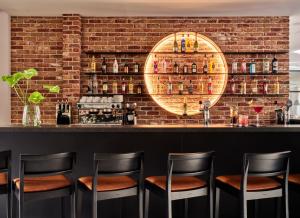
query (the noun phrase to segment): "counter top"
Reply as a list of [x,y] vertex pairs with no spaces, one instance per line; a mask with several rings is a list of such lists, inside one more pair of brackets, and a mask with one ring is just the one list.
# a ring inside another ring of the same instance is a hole
[[122,133],[133,132],[141,132],[139,133],[148,132],[156,132],[167,133],[186,132],[190,133],[205,132],[265,132],[300,132],[300,125],[290,125],[286,126],[280,125],[256,127],[252,127],[242,128],[234,127],[223,125],[212,125],[208,126],[198,125],[145,125],[127,126],[91,125],[81,125],[75,124],[66,126],[60,125],[59,126],[53,125],[44,125],[40,127],[24,127],[21,125],[0,125],[0,133],[3,132],[46,132],[44,133],[51,132],[102,132],[113,133],[118,132]]

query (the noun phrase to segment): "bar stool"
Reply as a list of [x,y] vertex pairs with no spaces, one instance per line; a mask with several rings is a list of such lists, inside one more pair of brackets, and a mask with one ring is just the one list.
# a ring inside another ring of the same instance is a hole
[[[15,197],[18,201],[19,209],[19,218],[23,218],[23,213],[24,203],[27,202],[40,200],[54,198],[61,198],[63,204],[65,197],[70,196],[71,204],[71,217],[75,217],[75,183],[73,182],[72,173],[76,159],[76,154],[72,152],[70,153],[63,153],[44,155],[20,155],[20,161],[19,178],[14,179],[13,185]],[[64,217],[64,206],[62,209],[62,217]]]
[[[168,157],[168,170],[166,176],[153,176],[146,178],[145,183],[145,218],[148,218],[150,191],[163,198],[167,202],[166,218],[172,218],[172,201],[183,199],[185,200],[185,213],[184,217],[188,218],[188,199],[191,198],[203,196],[208,196],[210,218],[213,218],[213,201],[214,179],[214,169],[213,167],[214,155],[213,151],[205,153],[171,153]],[[204,179],[199,177],[207,177]]]
[[11,151],[1,151],[0,154],[0,194],[6,194],[7,196],[7,218],[11,218],[12,211],[11,202],[11,178]]
[[[108,154],[94,153],[94,175],[78,178],[78,191],[89,194],[92,200],[92,217],[97,218],[97,202],[111,199],[122,198],[132,196],[137,196],[138,202],[138,210],[139,218],[143,218],[143,192],[144,180],[143,176],[144,152],[138,152],[134,153],[114,154]],[[80,206],[78,206],[78,216],[81,216],[81,196],[78,192],[78,201],[80,202]]]
[[[284,152],[261,154],[245,154],[243,160],[242,175],[230,175],[220,176],[216,178],[216,210],[215,214],[217,218],[219,217],[219,212],[220,190],[222,190],[236,197],[240,198],[241,214],[241,218],[247,218],[247,202],[251,200],[255,200],[255,214],[257,217],[257,200],[269,198],[278,198],[277,216],[280,217],[280,199],[284,197],[285,203],[285,210],[286,218],[289,217],[288,194],[288,185],[287,181],[289,170],[289,162],[291,151],[286,151]],[[273,178],[280,175],[284,176],[283,182],[279,182]]]

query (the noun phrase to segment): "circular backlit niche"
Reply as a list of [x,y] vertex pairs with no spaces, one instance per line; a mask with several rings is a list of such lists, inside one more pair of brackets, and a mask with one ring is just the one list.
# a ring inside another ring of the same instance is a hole
[[[210,108],[215,105],[222,95],[226,87],[228,76],[227,62],[221,50],[212,40],[205,36],[194,32],[178,32],[176,35],[176,40],[179,46],[179,52],[173,53],[175,34],[169,35],[161,40],[153,47],[146,60],[144,70],[144,77],[147,90],[149,94],[157,104],[166,110],[174,114],[183,115],[185,111],[188,116],[199,114],[199,101],[209,100],[211,104]],[[180,52],[181,39],[184,34],[185,39],[189,39],[190,48],[184,53]],[[207,61],[209,73],[203,74],[203,67]],[[192,73],[192,65],[194,62],[197,66],[197,73]],[[198,48],[196,53],[193,49],[196,38],[198,43]],[[174,73],[174,64],[179,65],[179,73]],[[172,93],[168,93],[168,85],[172,83]],[[209,81],[211,81],[212,93],[208,92]],[[187,65],[188,72],[183,72],[183,65]],[[158,64],[158,71],[153,70],[155,63]],[[183,85],[184,91],[180,93],[178,88]]]

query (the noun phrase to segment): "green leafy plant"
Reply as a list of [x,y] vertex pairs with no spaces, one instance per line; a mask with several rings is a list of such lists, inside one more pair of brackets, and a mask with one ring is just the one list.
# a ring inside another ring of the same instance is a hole
[[[32,104],[36,105],[40,104],[45,100],[45,96],[37,90],[32,92],[33,93],[28,93],[28,92],[30,88],[30,82],[33,77],[38,76],[38,73],[36,69],[32,68],[25,70],[22,72],[17,72],[11,75],[6,75],[2,76],[2,81],[6,82],[8,85],[10,87],[15,91],[19,99],[23,104],[24,106]],[[50,93],[59,93],[60,91],[60,87],[56,85],[45,85],[42,87]]]

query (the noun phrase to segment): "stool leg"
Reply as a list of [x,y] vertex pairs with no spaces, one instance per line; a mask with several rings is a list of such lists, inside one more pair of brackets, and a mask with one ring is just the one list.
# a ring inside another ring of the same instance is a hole
[[216,196],[215,211],[215,218],[219,218],[219,210],[220,196],[220,188],[216,188]]
[[12,203],[11,200],[12,202],[12,197],[10,191],[7,195],[7,218],[12,218]]
[[81,218],[82,214],[82,205],[83,207],[82,203],[83,205],[82,196],[83,198],[82,194],[83,196],[82,190],[81,192],[78,188],[77,190],[76,199],[76,216],[79,218]]
[[241,205],[241,218],[247,218],[247,201],[243,195],[241,198],[241,203],[240,201]]
[[172,218],[172,201],[168,195],[166,199],[167,207],[167,211],[166,209],[167,214],[167,218]]
[[24,199],[20,198],[18,204],[19,202],[19,218],[23,218],[23,200]]
[[93,197],[92,210],[92,216],[93,218],[97,218],[97,193],[95,193],[97,192],[93,193]]
[[71,206],[70,204],[71,211],[70,216],[71,214],[71,218],[76,218],[76,195],[74,191],[70,197],[70,202]]
[[282,201],[281,203],[281,198],[279,197],[280,198],[276,198],[276,217],[279,218],[281,217],[281,207]]
[[188,199],[184,199],[184,218],[188,218]]
[[259,217],[259,204],[258,200],[255,200],[254,203],[254,217],[257,218]]
[[61,199],[61,218],[66,218],[65,213],[65,199],[63,196]]
[[149,208],[150,193],[151,192],[147,189],[145,189],[145,197],[144,195],[145,199],[145,207],[144,214],[144,218],[148,218]]
[[209,218],[213,218],[214,216],[214,195],[213,190],[211,187],[209,190],[208,199],[209,203],[208,201],[209,207]]
[[289,218],[289,205],[288,192],[286,189],[284,195],[284,199],[285,213],[285,218]]
[[139,209],[138,207],[139,218],[143,218],[144,214],[143,207],[144,209],[144,203],[143,205],[144,200],[144,196],[143,196],[144,194],[142,188],[140,191],[139,189],[138,197],[138,201],[139,207],[138,205]]

